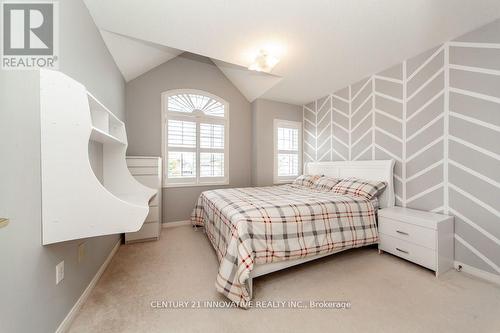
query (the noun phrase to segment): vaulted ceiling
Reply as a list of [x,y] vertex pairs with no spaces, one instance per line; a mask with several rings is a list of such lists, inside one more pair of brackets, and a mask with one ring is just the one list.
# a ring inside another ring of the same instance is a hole
[[[451,39],[500,17],[500,0],[268,0],[134,0],[85,0],[89,9],[125,79],[129,80],[170,59],[185,51],[209,57],[248,99],[263,98],[297,104],[305,103],[332,92],[373,73],[380,71],[445,41]],[[249,60],[248,54],[270,44],[280,47],[284,50],[283,58],[270,74],[248,71]]]

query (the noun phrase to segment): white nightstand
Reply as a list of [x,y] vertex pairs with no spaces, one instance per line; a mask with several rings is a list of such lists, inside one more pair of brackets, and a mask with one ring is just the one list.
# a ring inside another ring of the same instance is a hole
[[445,272],[453,267],[454,255],[454,223],[453,216],[449,216],[400,207],[392,207],[379,210],[378,215],[379,239],[379,253],[385,251],[435,271],[436,276]]

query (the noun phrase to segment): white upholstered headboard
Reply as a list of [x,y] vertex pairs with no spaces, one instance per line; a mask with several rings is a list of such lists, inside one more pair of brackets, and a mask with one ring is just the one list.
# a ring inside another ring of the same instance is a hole
[[309,162],[304,165],[304,174],[315,175],[321,174],[326,176],[339,178],[354,177],[369,180],[373,180],[384,181],[387,185],[387,187],[379,198],[379,204],[381,208],[391,207],[395,205],[395,199],[393,175],[394,160],[374,160],[370,161],[339,161],[317,162]]

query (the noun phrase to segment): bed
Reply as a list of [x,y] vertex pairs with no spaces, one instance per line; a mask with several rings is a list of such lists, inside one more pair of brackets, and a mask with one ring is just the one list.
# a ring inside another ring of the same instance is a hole
[[355,177],[361,179],[384,182],[386,187],[375,203],[363,197],[347,195],[338,195],[331,192],[293,184],[266,187],[221,189],[203,192],[200,196],[192,216],[192,223],[196,226],[203,226],[209,240],[216,252],[220,264],[216,282],[216,289],[230,299],[243,307],[252,299],[253,278],[349,249],[378,243],[376,215],[376,206],[382,208],[394,206],[395,199],[393,181],[394,160],[380,161],[320,162],[307,163],[304,167],[304,174],[342,178]]

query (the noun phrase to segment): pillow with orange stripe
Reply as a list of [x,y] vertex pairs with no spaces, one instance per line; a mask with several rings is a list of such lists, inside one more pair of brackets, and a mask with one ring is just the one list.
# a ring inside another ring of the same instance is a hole
[[324,176],[320,175],[300,175],[302,176],[298,176],[293,182],[294,185],[299,185],[308,187],[312,187],[318,179],[322,178]]
[[343,179],[335,185],[332,191],[335,193],[343,195],[351,195],[356,196],[363,197],[369,200],[381,194],[387,185],[381,181],[372,181],[355,178],[347,178]]

